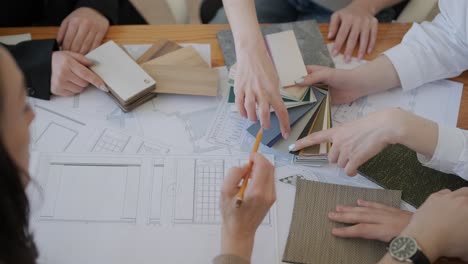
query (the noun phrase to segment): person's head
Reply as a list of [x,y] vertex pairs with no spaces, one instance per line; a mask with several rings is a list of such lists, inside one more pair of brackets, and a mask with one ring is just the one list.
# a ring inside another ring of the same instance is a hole
[[29,230],[29,204],[25,192],[25,188],[29,181],[28,171],[29,155],[29,125],[34,118],[34,113],[27,103],[24,77],[13,59],[7,51],[0,46],[0,172],[0,263],[34,263],[37,255],[31,234]]

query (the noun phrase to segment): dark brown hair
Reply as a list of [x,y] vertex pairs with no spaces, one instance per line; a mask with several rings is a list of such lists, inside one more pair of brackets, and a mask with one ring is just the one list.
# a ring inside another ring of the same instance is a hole
[[[29,227],[29,203],[21,179],[22,172],[12,159],[7,151],[2,137],[0,137],[0,169],[1,173],[0,178],[0,263],[5,264],[15,263],[22,264],[30,264],[35,263],[37,256],[37,251]],[[2,96],[7,87],[2,77],[2,69],[0,69],[0,123],[3,122],[3,115],[5,111],[5,96]],[[4,59],[5,55],[0,55],[0,59]]]

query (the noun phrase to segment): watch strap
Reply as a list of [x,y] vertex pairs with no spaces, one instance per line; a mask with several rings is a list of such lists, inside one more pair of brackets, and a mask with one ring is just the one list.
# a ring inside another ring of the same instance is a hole
[[430,260],[427,257],[419,248],[418,249],[415,254],[411,257],[411,261],[415,264],[431,264]]

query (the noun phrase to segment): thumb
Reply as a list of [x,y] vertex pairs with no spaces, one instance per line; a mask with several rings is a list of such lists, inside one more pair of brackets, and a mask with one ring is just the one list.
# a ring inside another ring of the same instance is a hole
[[329,77],[332,70],[333,69],[326,67],[322,66],[309,65],[307,68],[308,75],[303,77],[303,78],[296,80],[296,84],[299,86],[309,86],[313,84],[321,83],[328,84]]
[[78,62],[83,65],[87,67],[91,67],[92,66],[96,64],[91,60],[87,58],[83,55],[78,53],[72,52],[67,52],[68,54]]
[[233,198],[237,193],[239,189],[239,185],[244,176],[248,173],[248,166],[246,165],[242,167],[235,167],[230,170],[227,176],[224,181],[222,188],[222,192],[223,194],[228,196],[228,198]]

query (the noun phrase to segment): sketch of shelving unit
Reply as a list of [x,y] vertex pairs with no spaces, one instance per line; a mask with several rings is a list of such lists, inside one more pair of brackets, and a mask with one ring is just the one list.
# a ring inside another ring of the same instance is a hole
[[156,159],[153,165],[153,170],[151,178],[150,204],[149,218],[148,220],[149,224],[159,224],[161,220],[162,203],[164,173],[165,163],[163,159]]
[[80,130],[84,128],[87,124],[62,112],[60,112],[51,108],[44,107],[40,105],[32,105],[36,113],[36,119],[31,127],[33,138],[33,149],[46,152],[65,152],[78,136]]
[[108,129],[104,129],[93,147],[91,152],[105,152],[122,153],[125,149],[129,142],[131,137],[122,133]]
[[[183,159],[177,160],[176,171],[176,178],[177,184],[173,220],[175,224],[205,224],[212,225],[221,223],[221,217],[219,209],[219,203],[221,188],[224,178],[225,173],[232,167],[241,164],[246,164],[248,160],[241,160],[235,159],[231,160],[223,159],[217,159],[214,157],[211,159]],[[268,214],[263,223],[270,224],[270,214]]]
[[97,223],[101,222],[108,223],[136,223],[141,173],[141,163],[134,161],[113,163],[94,161],[96,162],[77,162],[77,159],[68,161],[65,159],[61,161],[49,161],[41,172],[41,186],[44,191],[44,203],[39,215],[39,221]]

